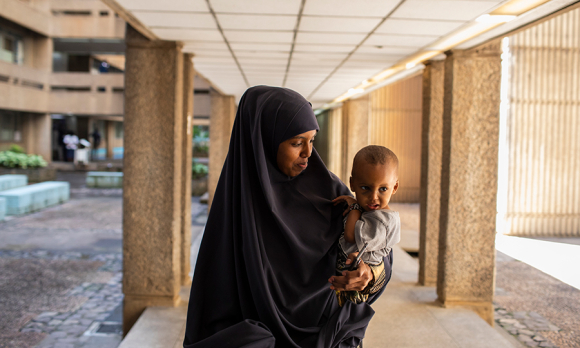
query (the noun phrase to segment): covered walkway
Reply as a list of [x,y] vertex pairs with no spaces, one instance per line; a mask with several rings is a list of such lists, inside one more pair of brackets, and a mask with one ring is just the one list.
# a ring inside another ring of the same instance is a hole
[[[376,313],[369,326],[364,343],[365,347],[378,348],[394,347],[401,348],[423,348],[427,347],[440,348],[508,348],[519,347],[517,341],[493,328],[472,311],[460,308],[445,309],[436,303],[436,292],[434,287],[417,286],[418,262],[397,246],[395,248],[393,274],[385,292],[373,306]],[[148,308],[118,348],[166,347],[181,348],[185,330],[185,317],[187,310],[185,306],[173,308],[159,307]]]
[[[329,169],[347,183],[354,153],[370,143],[391,147],[401,160],[401,189],[395,197],[400,202],[420,203],[419,260],[395,264],[394,279],[380,304],[368,341],[379,342],[388,324],[397,327],[408,321],[408,329],[396,331],[408,345],[420,341],[414,320],[435,337],[429,346],[439,340],[476,348],[468,339],[484,344],[503,339],[493,330],[496,265],[495,233],[569,235],[580,234],[580,207],[576,204],[580,189],[574,174],[579,159],[561,155],[574,148],[578,100],[578,23],[580,19],[580,2],[565,0],[552,1],[370,0],[364,2],[311,0],[277,2],[270,6],[261,1],[212,0],[159,2],[126,0],[102,0],[128,22],[126,33],[124,189],[123,193],[124,333],[139,320],[144,321],[159,307],[179,308],[187,300],[182,289],[190,284],[192,115],[195,70],[212,83],[208,188],[210,204],[227,150],[238,97],[251,85],[266,84],[292,88],[311,100],[322,129],[316,147]],[[558,196],[549,187],[536,182],[557,182]],[[124,344],[129,345],[134,337],[131,333]]]

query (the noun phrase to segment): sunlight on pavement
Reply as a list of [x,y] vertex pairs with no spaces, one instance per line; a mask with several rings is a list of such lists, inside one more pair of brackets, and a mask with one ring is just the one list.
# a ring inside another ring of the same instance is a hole
[[508,236],[497,233],[496,238],[496,249],[501,252],[511,257],[521,261],[557,279],[580,290],[580,249],[580,245],[575,245],[518,237]]

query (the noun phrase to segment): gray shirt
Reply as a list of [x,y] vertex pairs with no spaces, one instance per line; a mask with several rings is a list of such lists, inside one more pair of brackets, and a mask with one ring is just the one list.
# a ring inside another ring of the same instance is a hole
[[388,255],[392,247],[400,241],[400,221],[399,212],[386,209],[366,212],[362,214],[360,219],[355,224],[355,244],[348,243],[345,239],[343,234],[340,239],[339,242],[343,250],[347,255],[351,253],[361,250],[364,244],[368,242],[368,246],[365,253],[363,254],[362,259],[365,263],[375,265],[380,264],[383,260],[384,256]]

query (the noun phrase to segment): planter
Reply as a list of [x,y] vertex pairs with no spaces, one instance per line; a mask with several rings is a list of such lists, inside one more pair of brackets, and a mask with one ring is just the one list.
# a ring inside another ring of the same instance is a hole
[[0,175],[11,174],[20,174],[28,176],[28,183],[36,183],[48,181],[56,181],[56,169],[47,167],[41,168],[28,169],[16,168],[12,168],[0,167]]
[[196,179],[192,179],[192,186],[191,184],[192,192],[192,196],[200,196],[207,192],[208,184],[207,185],[208,177],[206,176]]

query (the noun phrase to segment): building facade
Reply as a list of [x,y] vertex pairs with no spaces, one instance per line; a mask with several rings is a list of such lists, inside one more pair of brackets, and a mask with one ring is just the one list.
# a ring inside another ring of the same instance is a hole
[[[0,150],[4,150],[15,144],[24,148],[27,153],[41,154],[48,162],[65,160],[63,137],[70,132],[91,143],[92,160],[119,160],[123,158],[124,71],[125,67],[125,21],[99,0],[3,0],[0,4]],[[202,78],[196,76],[196,93],[195,124],[209,125],[209,84]]]

